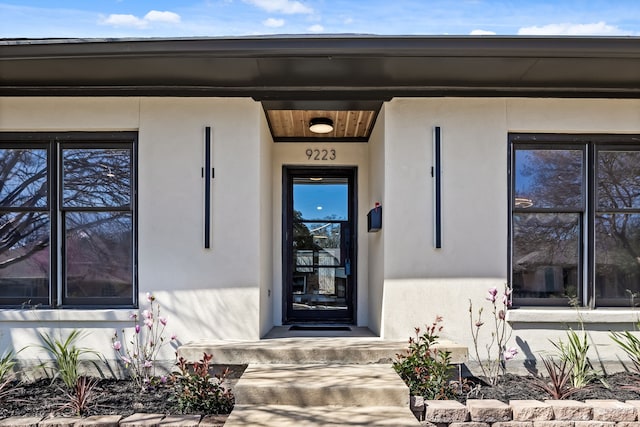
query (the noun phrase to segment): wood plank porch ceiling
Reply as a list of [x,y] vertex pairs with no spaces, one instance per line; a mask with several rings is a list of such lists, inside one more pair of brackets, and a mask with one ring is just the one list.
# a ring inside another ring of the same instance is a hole
[[[350,110],[346,111],[308,110],[267,110],[266,113],[274,141],[284,141],[297,139],[306,140],[310,138],[317,140],[368,140],[378,111]],[[315,134],[309,131],[309,122],[316,117],[328,117],[334,122],[334,131],[324,134]]]

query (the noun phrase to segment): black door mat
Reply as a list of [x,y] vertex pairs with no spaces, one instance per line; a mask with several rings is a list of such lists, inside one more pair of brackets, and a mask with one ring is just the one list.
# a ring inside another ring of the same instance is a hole
[[328,326],[312,325],[314,326],[308,325],[294,325],[289,328],[290,331],[351,331],[351,328],[347,326]]

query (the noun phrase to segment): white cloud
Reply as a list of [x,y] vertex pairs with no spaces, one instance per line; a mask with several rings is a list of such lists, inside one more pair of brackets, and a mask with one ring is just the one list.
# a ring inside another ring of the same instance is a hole
[[472,30],[470,33],[470,35],[481,35],[479,36],[486,35],[496,35],[496,33],[492,31],[483,30],[479,29],[475,29],[477,30]]
[[296,14],[309,14],[313,13],[313,9],[296,0],[244,0],[248,3],[267,11],[271,13]]
[[518,35],[574,35],[578,36],[589,35],[593,36],[600,35],[612,36],[626,34],[616,26],[606,24],[606,23],[602,21],[597,23],[583,24],[563,23],[540,26],[523,27],[518,30]]
[[307,31],[315,33],[319,33],[324,31],[324,27],[323,26],[319,24],[316,24],[309,27],[308,27]]
[[174,24],[178,24],[182,21],[180,15],[167,11],[160,11],[152,10],[146,14],[143,18],[140,18],[130,14],[112,14],[105,18],[103,16],[100,20],[99,23],[103,25],[108,25],[116,27],[126,27],[142,29],[149,28],[152,23]]
[[112,14],[107,17],[102,19],[100,23],[105,25],[109,25],[117,27],[125,27],[146,28],[149,23],[133,15],[129,14]]
[[269,18],[262,22],[265,26],[269,27],[276,28],[284,26],[285,22],[285,20],[283,19]]
[[167,11],[160,11],[152,10],[145,15],[144,20],[152,22],[159,22],[177,24],[181,22],[181,16],[173,12]]

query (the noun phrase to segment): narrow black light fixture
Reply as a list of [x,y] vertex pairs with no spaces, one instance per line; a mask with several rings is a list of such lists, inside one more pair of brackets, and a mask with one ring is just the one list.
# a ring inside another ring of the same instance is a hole
[[435,126],[433,132],[433,160],[432,173],[434,189],[434,246],[437,250],[442,248],[442,176],[441,127]]
[[333,121],[332,119],[325,117],[317,117],[311,119],[309,123],[309,130],[314,133],[321,134],[329,133],[334,130]]
[[[211,247],[210,239],[211,231],[211,180],[213,177],[213,169],[211,166],[211,127],[207,126],[205,129],[205,139],[204,144],[205,158],[204,167],[202,171],[202,177],[205,179],[204,186],[204,249],[210,249]],[[211,179],[209,176],[209,171],[211,171]]]

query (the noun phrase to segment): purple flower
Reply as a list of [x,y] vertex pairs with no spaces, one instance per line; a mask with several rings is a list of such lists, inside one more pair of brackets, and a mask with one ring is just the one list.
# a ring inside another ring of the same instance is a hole
[[498,291],[496,287],[493,287],[488,290],[488,295],[486,296],[486,300],[491,301],[489,302],[495,303]]
[[167,376],[163,376],[165,375],[161,376],[160,381],[163,384],[167,383]]
[[140,325],[138,324],[135,325],[135,330],[136,334],[140,333]]
[[159,317],[159,322],[164,326],[166,326],[167,322],[167,318],[163,317]]
[[170,340],[173,341],[177,340],[177,336],[175,333],[171,335]]
[[518,350],[514,347],[511,347],[503,352],[503,356],[505,361],[507,361],[513,359],[518,354]]
[[122,347],[122,346],[121,342],[116,340],[116,341],[113,342],[113,347],[116,351],[120,351]]

